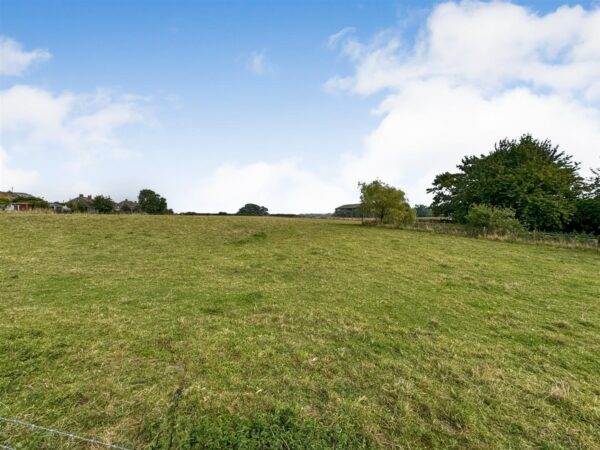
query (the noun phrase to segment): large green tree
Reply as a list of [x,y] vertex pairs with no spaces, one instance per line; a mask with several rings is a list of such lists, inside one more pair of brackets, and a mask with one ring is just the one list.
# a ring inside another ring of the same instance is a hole
[[375,217],[379,223],[384,223],[403,224],[413,221],[415,216],[415,212],[410,206],[403,191],[385,183],[379,180],[375,180],[370,183],[359,182],[359,187],[361,192],[360,201],[361,199],[360,210],[363,216]]
[[138,198],[138,202],[140,210],[148,214],[167,214],[167,200],[155,192],[149,189],[144,189],[139,192]]
[[237,214],[240,215],[263,216],[269,214],[268,208],[255,204],[250,203],[246,204],[238,210]]
[[574,214],[568,227],[568,231],[574,231],[590,233],[600,236],[600,169],[592,171],[594,176],[589,179],[582,195],[575,203],[576,209]]
[[436,214],[449,216],[463,223],[471,206],[478,204],[513,209],[518,219],[530,229],[551,230],[562,230],[570,220],[576,209],[575,202],[582,190],[582,180],[578,173],[578,163],[573,162],[571,157],[562,152],[548,140],[542,141],[536,140],[530,135],[524,135],[518,140],[505,139],[496,144],[494,151],[486,155],[464,157],[458,166],[459,171],[454,173],[445,172],[435,177],[432,188],[427,190],[435,196],[432,206]]
[[105,214],[113,212],[115,204],[109,196],[98,195],[93,198],[93,206],[99,213],[103,213]]

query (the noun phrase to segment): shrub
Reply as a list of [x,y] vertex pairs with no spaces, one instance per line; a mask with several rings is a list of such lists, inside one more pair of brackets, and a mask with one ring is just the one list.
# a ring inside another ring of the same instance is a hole
[[475,205],[471,207],[466,216],[467,226],[473,230],[480,232],[484,231],[499,234],[516,233],[525,231],[525,227],[520,223],[516,217],[515,211],[509,208],[499,208],[486,205]]

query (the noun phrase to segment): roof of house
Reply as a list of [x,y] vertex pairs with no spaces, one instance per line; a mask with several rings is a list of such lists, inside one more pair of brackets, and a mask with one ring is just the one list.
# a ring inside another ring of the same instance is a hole
[[93,200],[90,195],[86,197],[81,194],[79,196],[72,199],[67,202],[67,203],[71,202],[79,204],[83,204],[88,207],[92,207],[93,205]]
[[139,206],[138,203],[138,202],[126,199],[122,201],[116,204],[121,207],[124,206],[135,207]]
[[353,209],[357,208],[361,206],[361,204],[346,204],[344,205],[339,206],[335,209]]

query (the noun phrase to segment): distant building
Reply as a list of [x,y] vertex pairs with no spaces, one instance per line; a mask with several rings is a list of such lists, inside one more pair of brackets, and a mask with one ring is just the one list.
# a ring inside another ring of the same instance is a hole
[[362,217],[360,210],[360,204],[347,204],[339,206],[335,209],[334,216],[339,217],[343,217],[358,218]]
[[85,196],[83,194],[79,194],[79,196],[75,198],[68,201],[67,203],[68,207],[74,211],[92,213],[96,213],[97,211],[93,205],[93,199],[91,195]]
[[33,210],[33,205],[29,203],[11,203],[6,207],[6,211],[28,211]]
[[139,212],[139,205],[137,202],[128,200],[129,199],[126,199],[121,202],[117,203],[115,206],[115,211],[119,213],[125,213],[123,214],[134,213]]
[[71,208],[68,207],[60,203],[55,202],[53,203],[49,203],[47,207],[56,213],[68,213],[72,212]]

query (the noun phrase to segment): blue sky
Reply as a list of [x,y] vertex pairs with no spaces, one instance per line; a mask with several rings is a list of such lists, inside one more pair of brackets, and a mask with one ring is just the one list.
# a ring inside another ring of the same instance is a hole
[[[463,154],[487,152],[499,138],[530,132],[543,133],[588,166],[600,166],[593,140],[600,135],[597,77],[599,70],[598,7],[594,2],[531,1],[523,2],[262,1],[151,1],[0,1],[0,34],[3,38],[1,89],[0,189],[27,190],[51,200],[65,200],[80,193],[110,195],[116,200],[135,197],[140,188],[152,188],[163,194],[177,211],[234,211],[245,202],[258,202],[277,212],[324,212],[357,199],[356,182],[378,177],[405,189],[412,201],[428,202],[425,190],[436,172],[453,168]],[[512,71],[490,74],[489,54],[473,43],[485,41]],[[559,124],[510,111],[549,111],[569,111]],[[537,63],[520,69],[533,58]],[[476,121],[477,136],[470,138]],[[460,29],[466,22],[471,33]],[[433,49],[423,56],[422,47]]]

